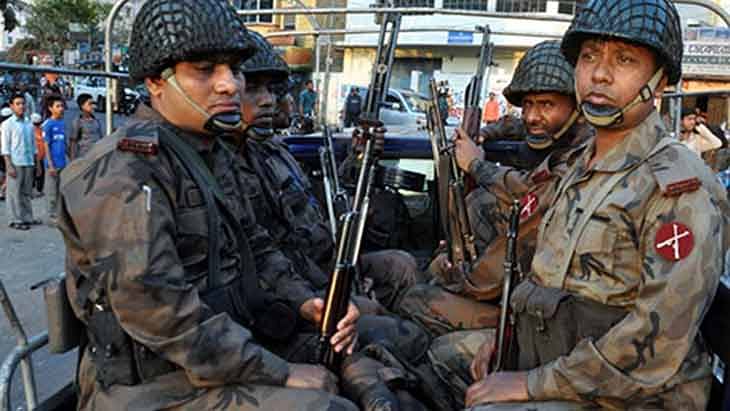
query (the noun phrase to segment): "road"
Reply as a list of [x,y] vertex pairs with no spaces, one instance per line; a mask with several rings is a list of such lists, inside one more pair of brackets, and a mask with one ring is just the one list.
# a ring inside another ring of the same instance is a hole
[[[5,203],[0,201],[0,279],[4,284],[27,335],[34,335],[46,330],[46,320],[45,307],[41,290],[30,291],[32,285],[63,271],[64,255],[63,239],[58,230],[45,225],[37,226],[26,232],[9,229]],[[40,399],[46,398],[71,380],[75,364],[76,356],[75,352],[62,355],[51,355],[44,349],[33,355],[33,362]],[[0,314],[0,357],[4,358],[16,344],[15,334],[10,328],[4,314]],[[13,380],[12,398],[13,410],[26,410],[19,369]],[[34,217],[45,221],[47,216],[45,198],[33,199]],[[79,114],[77,109],[71,108],[66,112],[67,127]],[[123,124],[126,118],[115,116],[115,126]],[[96,113],[104,124],[103,113]],[[69,107],[75,107],[75,102],[69,102]]]

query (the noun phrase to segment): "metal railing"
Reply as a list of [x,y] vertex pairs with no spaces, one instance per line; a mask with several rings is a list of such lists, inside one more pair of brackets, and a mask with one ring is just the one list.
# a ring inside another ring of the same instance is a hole
[[35,378],[32,363],[32,353],[45,346],[48,342],[48,333],[44,332],[28,339],[26,334],[19,320],[2,281],[0,279],[0,304],[10,324],[10,327],[16,336],[17,342],[16,346],[5,359],[0,367],[0,410],[5,411],[10,411],[10,391],[13,375],[16,368],[20,364],[27,408],[31,410],[35,408],[38,402]]

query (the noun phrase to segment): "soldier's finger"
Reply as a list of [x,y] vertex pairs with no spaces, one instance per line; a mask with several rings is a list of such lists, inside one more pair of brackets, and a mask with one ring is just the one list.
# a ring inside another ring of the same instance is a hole
[[465,403],[466,407],[470,407],[485,403],[489,395],[490,391],[489,385],[483,380],[469,387],[466,394]]
[[331,338],[330,342],[335,348],[335,352],[340,352],[348,346],[356,336],[356,329],[354,325],[351,325],[346,328],[339,331]]

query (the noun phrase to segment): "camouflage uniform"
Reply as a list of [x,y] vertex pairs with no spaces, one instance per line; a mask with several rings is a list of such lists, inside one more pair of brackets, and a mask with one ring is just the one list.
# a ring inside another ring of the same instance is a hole
[[[282,388],[288,376],[288,363],[259,345],[246,327],[246,308],[218,311],[205,296],[212,290],[208,283],[208,227],[201,192],[180,161],[158,137],[164,129],[213,164],[226,196],[219,208],[227,217],[220,221],[220,280],[227,292],[247,305],[251,290],[258,288],[244,280],[255,274],[267,285],[268,293],[287,301],[293,309],[313,295],[307,283],[293,275],[287,259],[266,245],[271,243],[265,232],[246,221],[235,181],[231,175],[233,155],[217,142],[175,128],[159,118],[134,121],[100,142],[82,159],[73,163],[62,175],[62,212],[59,224],[67,247],[68,292],[75,314],[93,330],[95,318],[111,317],[116,326],[100,332],[118,332],[132,347],[137,380],[103,386],[97,379],[126,364],[108,364],[122,354],[113,347],[96,347],[93,342],[84,350],[79,371],[79,409],[223,409],[227,410],[286,409],[312,410],[340,406],[354,410],[353,404],[323,392]],[[234,218],[244,225],[245,237],[238,235]],[[107,366],[100,368],[96,364],[105,356]],[[256,266],[264,269],[256,274]]]
[[[571,351],[528,371],[528,390],[532,401],[562,400],[611,409],[664,409],[705,410],[711,379],[710,357],[699,333],[699,326],[716,290],[723,268],[723,257],[730,241],[727,223],[728,204],[725,192],[699,158],[684,147],[671,141],[658,114],[654,112],[590,169],[587,165],[593,154],[593,146],[589,144],[561,183],[557,198],[543,218],[538,236],[539,247],[534,258],[532,277],[516,289],[512,305],[519,322],[527,318],[519,301],[520,288],[537,285],[566,293],[579,299],[623,311],[623,317],[606,331],[581,339],[579,331]],[[695,244],[680,241],[683,230],[661,234],[666,227],[676,229],[679,222],[694,235]],[[519,405],[477,407],[481,410],[526,409],[542,408],[538,402]],[[518,340],[522,351],[525,335],[518,331]],[[582,210],[594,211],[581,218]]]
[[[436,336],[458,330],[495,327],[500,310],[493,302],[501,294],[507,240],[506,236],[511,206],[515,199],[520,200],[523,206],[517,249],[520,269],[524,272],[528,269],[534,252],[537,227],[555,189],[555,184],[567,167],[568,153],[592,135],[592,128],[576,120],[579,114],[574,110],[555,132],[532,135],[524,122],[510,118],[480,130],[480,137],[489,141],[523,140],[526,148],[519,151],[520,155],[531,160],[521,159],[519,163],[534,164],[526,170],[500,166],[487,160],[473,160],[468,171],[479,186],[466,197],[466,205],[479,257],[466,278],[455,277],[437,264],[432,264],[430,271],[441,281],[440,285],[419,285],[409,290],[403,300],[401,312],[407,313],[431,330]],[[506,98],[514,105],[521,106],[525,95],[537,93],[554,93],[570,97],[574,97],[574,69],[562,55],[558,41],[544,41],[532,47],[520,61],[513,78],[504,92]]]
[[[480,256],[473,268],[469,281],[460,281],[439,286],[426,284],[416,285],[406,292],[400,307],[401,314],[407,315],[426,327],[436,336],[459,330],[475,329],[495,326],[498,318],[499,308],[490,302],[501,294],[506,242],[506,235],[512,199],[523,199],[523,213],[521,217],[517,253],[522,271],[527,272],[535,250],[537,230],[541,217],[549,205],[559,180],[569,166],[571,147],[579,146],[593,135],[593,128],[584,124],[576,124],[566,137],[569,143],[565,147],[555,150],[536,168],[530,172],[499,166],[486,160],[475,160],[470,167],[470,175],[474,177],[479,187],[467,196],[467,206],[476,237],[483,240]],[[529,210],[524,207],[531,201]],[[432,272],[438,269],[432,266]]]
[[[236,161],[242,187],[256,214],[250,216],[268,227],[274,240],[273,246],[281,249],[292,261],[301,275],[323,296],[330,278],[315,261],[315,256],[328,254],[323,249],[327,247],[330,254],[333,247],[331,235],[320,215],[319,205],[309,191],[310,187],[308,179],[304,176],[295,160],[282,144],[271,140],[261,142],[248,139],[244,142]],[[416,324],[397,318],[378,315],[366,311],[358,324],[361,343],[381,342],[395,348],[409,359],[419,359],[425,352],[429,342],[428,337]],[[415,263],[404,266],[401,261],[393,261],[392,256],[395,252],[381,252],[363,256],[362,265],[364,274],[386,274],[395,279],[405,277],[396,275],[415,271]],[[382,293],[377,296],[387,296],[390,294]]]
[[[270,232],[285,253],[300,268],[300,273],[318,289],[327,289],[335,244],[319,203],[313,193],[311,183],[285,145],[274,138],[263,141],[247,140],[245,156],[250,160],[242,166],[252,178],[245,183],[246,190],[257,214],[258,221],[266,221]],[[372,289],[377,299],[385,307],[392,310],[401,292],[420,280],[421,274],[413,257],[404,251],[394,250],[384,250],[361,255],[359,268],[362,276],[372,282]],[[256,175],[264,176],[265,187]]]

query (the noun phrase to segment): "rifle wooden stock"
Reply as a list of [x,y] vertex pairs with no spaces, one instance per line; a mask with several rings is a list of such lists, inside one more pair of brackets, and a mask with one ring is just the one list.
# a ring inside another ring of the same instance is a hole
[[431,105],[428,112],[428,118],[429,132],[432,144],[437,178],[439,202],[439,207],[443,232],[448,245],[449,260],[458,268],[464,280],[469,281],[472,263],[476,260],[477,256],[473,233],[468,214],[465,200],[464,175],[458,166],[452,147],[447,138],[439,106],[439,92],[435,79],[430,79]]

